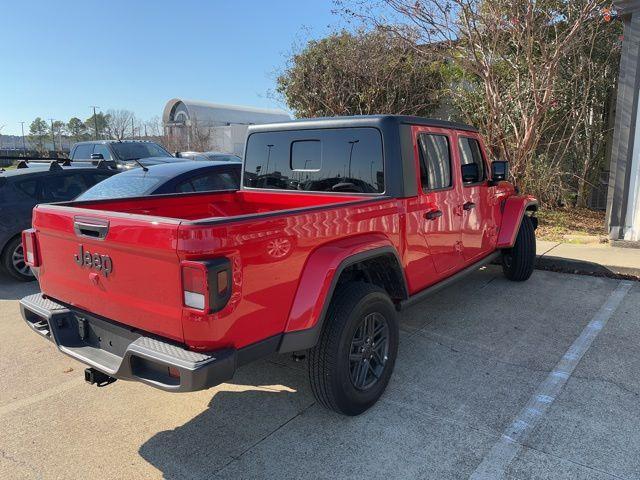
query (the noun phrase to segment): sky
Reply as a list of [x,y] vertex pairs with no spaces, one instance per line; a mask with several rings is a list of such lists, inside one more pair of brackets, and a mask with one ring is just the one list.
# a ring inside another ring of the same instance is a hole
[[25,121],[25,133],[34,117],[66,121],[74,115],[84,120],[91,115],[89,106],[96,105],[103,111],[110,109],[128,109],[144,120],[161,115],[165,102],[175,97],[249,106],[287,109],[283,102],[269,97],[274,88],[276,75],[285,65],[288,54],[307,39],[325,35],[341,23],[341,19],[332,13],[332,0],[259,0],[236,1],[96,0],[0,0],[0,124],[3,134],[20,135],[20,121]]

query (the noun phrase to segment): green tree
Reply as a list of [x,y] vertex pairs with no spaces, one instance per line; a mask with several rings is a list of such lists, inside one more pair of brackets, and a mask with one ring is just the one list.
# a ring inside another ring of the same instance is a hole
[[299,51],[293,55],[287,68],[277,79],[277,91],[299,117],[389,113],[396,114],[429,115],[438,107],[442,80],[438,66],[425,55],[418,55],[414,48],[381,28],[370,32],[360,31],[353,33],[345,31],[333,34],[323,39],[310,41]]
[[[108,127],[109,123],[109,115],[105,115],[103,112],[99,112],[94,115],[96,116],[92,115],[88,118],[84,122],[91,136],[94,136],[99,139],[104,138],[107,134]],[[95,131],[97,126],[97,132]]]
[[42,153],[46,152],[46,143],[50,138],[50,134],[49,127],[46,121],[39,117],[38,117],[30,124],[29,131],[29,135],[28,137],[30,142],[36,149],[38,151]]
[[66,126],[67,131],[71,138],[75,142],[86,140],[88,137],[88,129],[84,122],[80,119],[76,117],[72,117],[68,122]]
[[480,127],[494,156],[510,161],[510,169],[517,183],[546,203],[554,205],[572,202],[585,204],[586,186],[600,164],[604,154],[603,141],[607,136],[608,99],[615,87],[617,68],[611,68],[619,58],[619,23],[605,23],[602,12],[612,2],[604,0],[381,0],[382,8],[372,8],[371,3],[363,0],[336,0],[345,16],[361,20],[375,28],[384,28],[429,58],[439,51],[446,89],[443,93],[459,113],[459,118]]

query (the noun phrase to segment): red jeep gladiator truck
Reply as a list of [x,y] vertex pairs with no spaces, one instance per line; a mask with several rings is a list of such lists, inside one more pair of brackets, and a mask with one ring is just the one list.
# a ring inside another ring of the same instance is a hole
[[84,375],[90,383],[106,384],[116,379],[136,380],[173,393],[205,389],[230,380],[239,366],[274,353],[306,352],[311,387],[319,403],[342,414],[357,415],[373,405],[383,392],[392,373],[399,343],[398,311],[498,258],[510,280],[526,280],[532,273],[535,257],[536,199],[520,194],[508,180],[506,162],[490,162],[478,130],[466,125],[415,117],[387,115],[304,120],[249,127],[241,188],[236,191],[193,193],[39,205],[33,211],[33,227],[23,233],[25,257],[40,282],[41,293],[21,299],[22,316],[32,329],[53,342],[64,353],[88,365]]

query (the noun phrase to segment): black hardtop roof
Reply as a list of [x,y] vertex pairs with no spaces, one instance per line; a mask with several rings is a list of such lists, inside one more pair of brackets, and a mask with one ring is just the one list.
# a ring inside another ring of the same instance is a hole
[[255,125],[249,126],[249,133],[260,132],[323,128],[334,128],[363,127],[367,126],[379,128],[388,127],[401,124],[408,125],[418,125],[474,132],[478,132],[477,128],[466,124],[437,119],[405,115],[363,115],[359,116],[348,116],[326,117],[299,119],[283,122]]

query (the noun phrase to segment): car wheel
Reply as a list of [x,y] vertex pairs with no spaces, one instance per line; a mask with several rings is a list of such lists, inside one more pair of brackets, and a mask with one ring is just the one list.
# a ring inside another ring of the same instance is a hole
[[525,215],[522,220],[514,246],[512,248],[503,250],[502,255],[502,260],[503,272],[508,279],[514,281],[523,281],[528,279],[531,275],[534,269],[536,253],[536,247],[535,230],[531,218]]
[[36,280],[29,266],[25,262],[21,236],[18,236],[9,241],[5,248],[2,257],[2,264],[6,271],[15,279],[26,282]]
[[396,359],[399,339],[399,330],[396,310],[387,293],[377,286],[360,282],[342,284],[331,302],[320,338],[316,346],[309,351],[308,366],[311,388],[317,401],[325,407],[345,415],[358,415],[370,408],[384,392],[392,373]]

